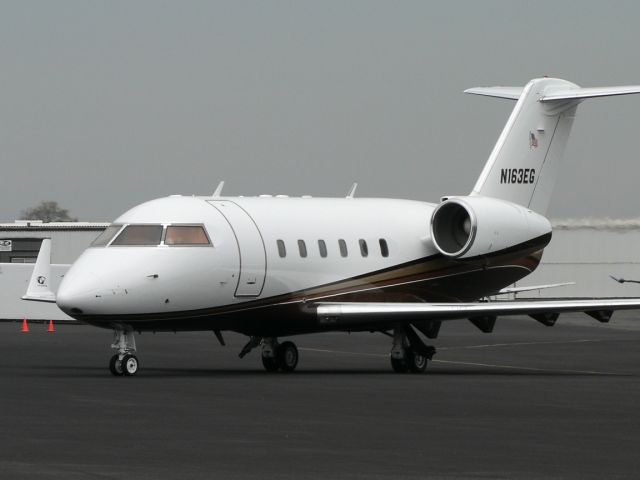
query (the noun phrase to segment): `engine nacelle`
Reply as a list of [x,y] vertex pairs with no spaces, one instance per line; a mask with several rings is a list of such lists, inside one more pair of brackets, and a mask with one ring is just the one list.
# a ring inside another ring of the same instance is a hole
[[546,218],[525,207],[503,200],[488,197],[472,196],[464,197],[449,197],[436,207],[432,215],[430,225],[431,237],[436,248],[445,256],[462,259],[491,254],[520,245],[526,248],[527,242],[538,241],[540,249],[550,241],[551,225]]

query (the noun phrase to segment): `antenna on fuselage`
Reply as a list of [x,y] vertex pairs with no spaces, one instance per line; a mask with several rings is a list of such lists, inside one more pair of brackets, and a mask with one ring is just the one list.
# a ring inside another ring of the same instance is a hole
[[346,198],[354,198],[354,196],[358,185],[359,184],[354,182],[351,187],[348,193],[347,194]]
[[212,195],[212,197],[220,197],[221,193],[225,183],[224,181],[220,181],[218,185]]

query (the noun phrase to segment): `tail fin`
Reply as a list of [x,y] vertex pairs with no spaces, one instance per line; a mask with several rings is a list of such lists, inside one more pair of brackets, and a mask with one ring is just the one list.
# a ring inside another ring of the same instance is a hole
[[55,303],[56,298],[50,287],[51,271],[50,257],[51,253],[51,239],[45,238],[42,242],[38,255],[26,293],[21,299],[26,300]]
[[571,128],[578,104],[586,98],[640,93],[640,86],[591,88],[581,88],[577,85],[561,79],[541,78],[532,80],[523,88],[515,87],[485,87],[469,89],[465,93],[512,99],[517,102],[471,194],[486,196],[507,200],[527,207],[544,215],[549,204],[558,169]]

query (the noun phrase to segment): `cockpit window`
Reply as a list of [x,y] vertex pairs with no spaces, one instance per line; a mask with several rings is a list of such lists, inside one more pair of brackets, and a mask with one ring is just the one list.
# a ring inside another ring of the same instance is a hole
[[173,225],[166,228],[165,245],[210,245],[209,239],[202,226],[197,226]]
[[111,244],[113,246],[155,246],[160,244],[162,236],[163,229],[162,225],[128,225],[116,238]]
[[111,225],[105,229],[91,244],[91,246],[106,246],[120,230],[122,227],[122,225]]

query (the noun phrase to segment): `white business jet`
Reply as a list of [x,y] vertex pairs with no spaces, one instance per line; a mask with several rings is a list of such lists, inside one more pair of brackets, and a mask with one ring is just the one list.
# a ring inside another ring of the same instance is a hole
[[561,312],[582,311],[605,323],[614,310],[640,308],[640,299],[494,302],[481,301],[533,272],[553,234],[545,214],[578,104],[587,98],[640,93],[640,86],[583,88],[562,79],[538,78],[521,88],[507,87],[475,88],[465,92],[515,100],[515,107],[470,195],[445,197],[437,204],[395,199],[354,198],[355,186],[346,198],[291,198],[284,196],[222,197],[222,185],[209,197],[171,196],[138,205],[116,219],[71,266],[55,295],[48,290],[46,241],[25,299],[55,302],[64,312],[82,322],[115,331],[110,370],[115,375],[134,375],[138,370],[134,331],[213,331],[223,345],[222,330],[237,331],[250,337],[240,356],[261,345],[263,366],[269,371],[294,371],[298,362],[298,350],[292,341],[279,342],[280,337],[327,331],[366,331],[387,333],[392,339],[391,364],[395,372],[423,372],[436,350],[420,337],[437,338],[442,321],[467,318],[483,332],[492,332],[497,316],[524,314],[552,327]]

